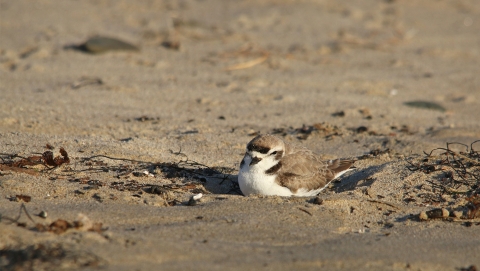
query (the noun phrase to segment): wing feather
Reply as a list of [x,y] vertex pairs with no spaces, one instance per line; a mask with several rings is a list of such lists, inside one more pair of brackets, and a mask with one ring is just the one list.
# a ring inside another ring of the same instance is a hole
[[342,160],[338,159],[327,163],[321,161],[319,157],[307,149],[303,148],[292,150],[282,158],[282,166],[278,171],[277,182],[281,185],[288,188],[294,192],[303,187],[309,191],[319,189],[325,186],[337,176],[338,176],[352,166],[353,161],[349,160]]

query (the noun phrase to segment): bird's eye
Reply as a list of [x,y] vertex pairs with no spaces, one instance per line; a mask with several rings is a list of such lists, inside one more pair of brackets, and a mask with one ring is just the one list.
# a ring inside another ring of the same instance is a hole
[[270,154],[272,155],[276,155],[277,153],[277,151],[275,151]]

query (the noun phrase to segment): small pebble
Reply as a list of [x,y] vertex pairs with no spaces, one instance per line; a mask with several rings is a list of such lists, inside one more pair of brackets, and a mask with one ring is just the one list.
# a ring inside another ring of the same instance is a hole
[[42,211],[37,215],[42,218],[46,218],[48,215],[46,211]]
[[144,173],[143,174],[146,176],[151,177],[155,177],[153,174],[146,170],[142,172]]
[[461,211],[454,211],[453,213],[454,217],[455,217],[459,219],[461,219],[463,215],[463,212]]
[[369,131],[368,130],[368,128],[364,126],[361,126],[357,128],[356,131],[357,133],[361,133]]
[[319,197],[316,197],[313,202],[314,204],[321,205],[323,204],[323,199]]
[[197,194],[192,196],[188,202],[187,206],[194,206],[198,203],[198,199],[199,201],[203,196],[202,192]]
[[203,194],[202,193],[198,193],[198,194],[192,196],[192,197],[194,200],[198,200],[203,197]]
[[450,213],[447,209],[443,208],[442,209],[442,217],[445,218],[449,217]]
[[428,216],[425,211],[422,211],[419,215],[419,219],[422,220],[428,220]]

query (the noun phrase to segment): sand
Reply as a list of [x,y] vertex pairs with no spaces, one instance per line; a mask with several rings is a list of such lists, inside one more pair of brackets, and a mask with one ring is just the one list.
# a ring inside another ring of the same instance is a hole
[[[71,162],[54,168],[40,165],[0,168],[0,269],[5,270],[419,270],[474,270],[480,268],[480,218],[466,219],[469,197],[476,186],[457,187],[456,193],[447,193],[435,186],[445,177],[444,169],[429,174],[412,168],[410,163],[422,163],[425,153],[453,142],[468,144],[480,139],[480,7],[475,0],[435,1],[261,1],[44,1],[4,0],[0,4],[0,151],[3,164],[44,153],[49,143],[55,157],[63,146]],[[290,143],[306,146],[326,158],[357,158],[356,167],[315,198],[243,197],[239,192],[235,177],[247,142],[258,133],[274,133]],[[95,36],[115,38],[136,46],[139,51],[112,51],[96,54],[79,50],[82,43]],[[81,213],[87,226],[69,229],[59,234],[40,230],[36,224],[47,226],[60,219],[73,224]],[[451,216],[421,221],[418,214],[437,208],[448,210]],[[410,107],[405,102],[422,101],[433,103],[437,108]],[[202,192],[203,196],[194,206],[187,205],[191,196]],[[24,214],[14,222],[23,203],[33,222]],[[458,144],[450,146],[456,153],[467,149]],[[89,231],[91,223],[102,223],[96,231]],[[37,215],[42,211],[47,213],[46,219]]]

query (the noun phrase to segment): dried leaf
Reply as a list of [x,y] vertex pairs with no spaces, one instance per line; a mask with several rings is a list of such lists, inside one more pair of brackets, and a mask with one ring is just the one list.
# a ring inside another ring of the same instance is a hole
[[62,157],[57,156],[54,160],[55,164],[58,166],[59,166],[65,163],[66,164],[70,163],[70,158],[69,160],[68,154],[63,147],[60,148],[60,152],[62,156]]
[[70,158],[69,160],[68,154],[62,146],[60,149],[60,153],[62,157],[58,156],[54,158],[53,157],[53,152],[49,151],[45,151],[42,155],[42,158],[44,162],[46,165],[56,167],[61,165],[70,163]]
[[44,163],[50,166],[56,166],[55,161],[54,163],[53,152],[51,151],[45,151],[42,155],[42,156]]
[[21,200],[25,202],[30,202],[31,200],[31,196],[20,194],[22,195],[16,195],[17,202],[18,201],[20,201]]
[[72,228],[72,224],[66,221],[67,220],[58,219],[49,225],[48,230],[50,232],[52,232],[56,234],[59,234],[63,233],[70,228]]

